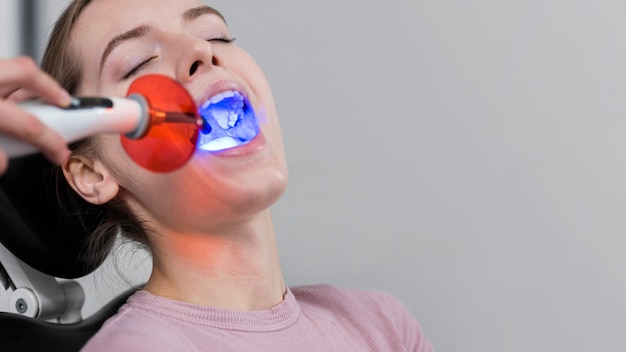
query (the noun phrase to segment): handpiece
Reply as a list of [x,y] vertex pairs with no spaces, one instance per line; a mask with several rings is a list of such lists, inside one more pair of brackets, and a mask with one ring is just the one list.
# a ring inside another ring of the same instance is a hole
[[[192,156],[196,148],[198,130],[203,123],[192,98],[182,85],[169,77],[157,74],[148,74],[138,78],[130,84],[126,98],[118,97],[74,97],[69,107],[63,108],[36,101],[22,103],[21,107],[32,114],[46,125],[55,130],[69,143],[83,139],[89,136],[104,133],[119,133],[121,143],[128,156],[139,165],[153,172],[171,172],[185,164]],[[0,147],[11,158],[22,156],[37,152],[35,147],[16,138],[0,134]]]
[[[132,139],[141,138],[147,130],[150,123],[150,109],[144,97],[139,94],[134,94],[124,98],[84,97],[73,97],[70,106],[63,108],[36,101],[21,103],[20,107],[37,117],[41,122],[58,132],[64,139],[68,143],[74,142],[94,134],[105,133],[121,133]],[[0,134],[0,146],[10,158],[17,157],[37,152],[38,150],[32,145],[10,136]]]

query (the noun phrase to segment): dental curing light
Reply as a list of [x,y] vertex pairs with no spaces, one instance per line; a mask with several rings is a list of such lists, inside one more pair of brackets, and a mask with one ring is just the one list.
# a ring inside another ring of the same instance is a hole
[[[19,105],[32,114],[45,124],[59,133],[69,144],[89,136],[102,133],[120,133],[122,145],[131,159],[144,168],[157,172],[169,172],[181,166],[193,155],[198,137],[198,129],[204,121],[198,115],[194,101],[183,87],[170,78],[159,75],[145,75],[132,82],[126,98],[108,97],[83,97],[73,98],[70,107],[62,108],[38,102],[29,102]],[[6,135],[0,135],[0,146],[10,158],[38,152],[34,146]]]

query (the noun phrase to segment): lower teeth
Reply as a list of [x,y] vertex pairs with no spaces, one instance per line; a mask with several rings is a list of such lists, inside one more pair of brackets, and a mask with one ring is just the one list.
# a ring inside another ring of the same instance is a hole
[[240,145],[236,140],[231,137],[222,137],[210,141],[200,146],[201,149],[209,151],[218,151],[227,149],[235,147]]

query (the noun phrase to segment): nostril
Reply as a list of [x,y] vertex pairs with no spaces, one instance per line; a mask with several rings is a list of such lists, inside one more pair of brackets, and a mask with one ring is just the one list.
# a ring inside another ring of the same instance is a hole
[[191,66],[189,71],[189,75],[192,76],[197,70],[201,63],[200,61],[195,61]]
[[216,57],[214,55],[212,59],[212,63],[214,66],[218,65],[218,61]]

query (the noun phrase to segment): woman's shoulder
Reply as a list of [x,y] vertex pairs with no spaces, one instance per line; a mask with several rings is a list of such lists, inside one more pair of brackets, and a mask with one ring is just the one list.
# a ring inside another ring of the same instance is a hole
[[300,304],[307,304],[322,305],[327,304],[345,306],[358,306],[365,305],[371,307],[389,308],[391,306],[400,306],[404,309],[402,303],[392,294],[385,291],[348,288],[324,284],[326,285],[314,285],[289,287]]
[[369,340],[373,341],[377,339],[390,340],[379,343],[396,342],[394,350],[402,351],[401,347],[411,346],[410,351],[432,351],[432,344],[425,338],[420,325],[400,300],[390,293],[376,290],[367,290],[339,287],[331,285],[315,285],[313,286],[303,286],[290,288],[300,307],[305,318],[313,320],[320,325],[326,324],[348,331],[357,331],[358,334],[367,335]]
[[[160,316],[134,307],[127,302],[117,313],[106,321],[96,335],[92,337],[81,351],[131,351],[135,352],[163,350],[172,351],[189,351],[193,349],[185,349],[191,345],[184,335],[178,333],[175,322]],[[129,298],[132,302],[133,295]],[[134,296],[139,295],[135,292]]]
[[313,285],[309,286],[301,286],[290,288],[303,311],[312,311],[325,312],[329,314],[338,314],[342,316],[352,316],[360,318],[385,317],[391,322],[404,322],[412,319],[411,315],[406,308],[403,303],[392,294],[384,291],[374,290],[368,290],[340,287],[332,285]]

